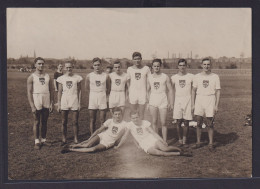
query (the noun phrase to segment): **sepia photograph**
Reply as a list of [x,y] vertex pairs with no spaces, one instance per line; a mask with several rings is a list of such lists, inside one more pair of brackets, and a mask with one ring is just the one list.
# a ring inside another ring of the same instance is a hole
[[160,8],[6,8],[7,67],[8,181],[46,181],[120,179],[195,178],[252,178],[252,8]]

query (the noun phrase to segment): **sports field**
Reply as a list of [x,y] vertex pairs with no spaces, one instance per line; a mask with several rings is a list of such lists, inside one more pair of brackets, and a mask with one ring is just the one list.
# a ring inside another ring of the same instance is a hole
[[[210,153],[206,147],[201,148],[193,151],[193,157],[157,157],[149,155],[136,147],[133,142],[131,135],[124,145],[119,148],[91,154],[85,153],[72,153],[60,154],[61,124],[61,115],[55,111],[49,116],[47,138],[54,144],[50,147],[44,147],[40,150],[34,150],[34,140],[32,130],[33,123],[31,109],[27,100],[26,85],[26,80],[30,73],[12,72],[8,72],[8,175],[9,179],[18,180],[59,180],[100,179],[104,178],[108,179],[115,178],[180,178],[225,177],[250,177],[252,170],[252,127],[244,127],[244,117],[251,112],[252,104],[252,92],[251,75],[247,73],[228,74],[226,69],[224,75],[220,74],[221,86],[222,87],[221,94],[219,112],[216,117],[215,122],[215,139],[217,147],[215,153]],[[79,124],[79,141],[86,140],[89,136],[89,120],[86,105],[87,94],[83,87],[82,109],[80,113]],[[168,139],[176,138],[176,128],[171,123],[172,111],[168,115],[169,134]],[[68,138],[71,143],[73,140],[72,126],[69,121],[68,128]],[[190,129],[190,143],[196,143],[195,133],[195,129]],[[207,133],[203,131],[202,140],[207,140]],[[145,118],[150,120],[151,118],[148,112],[146,112]],[[53,72],[49,74],[53,77]],[[85,77],[85,73],[80,74]]]

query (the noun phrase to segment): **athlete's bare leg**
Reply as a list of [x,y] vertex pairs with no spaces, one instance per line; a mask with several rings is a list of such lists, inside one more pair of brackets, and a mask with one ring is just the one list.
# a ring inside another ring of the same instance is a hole
[[212,121],[214,119],[211,117],[207,117],[206,119],[208,132],[209,142],[210,145],[213,145],[214,129]]
[[153,106],[149,106],[149,110],[152,117],[152,127],[157,134],[159,132],[157,124],[158,118],[158,108],[157,108]]
[[181,149],[175,146],[167,146],[160,141],[157,141],[155,144],[155,148],[162,151],[167,152],[171,152],[175,151],[176,152],[180,152],[181,150]]
[[105,121],[106,115],[106,111],[107,111],[105,108],[104,110],[100,110],[100,120],[101,126]]
[[203,121],[203,117],[201,116],[196,115],[197,127],[196,128],[197,138],[197,142],[198,144],[201,143],[201,137],[202,127]]
[[76,111],[72,111],[72,121],[74,136],[74,143],[78,143],[78,124],[79,112],[77,109]]
[[143,120],[144,118],[144,112],[146,105],[144,104],[145,105],[140,105],[140,103],[138,108],[139,110],[140,119]]
[[162,128],[162,134],[163,140],[166,142],[167,141],[168,129],[166,126],[167,108],[166,110],[166,108],[164,109],[159,109],[160,119],[161,124]]
[[96,122],[96,118],[97,110],[95,110],[89,109],[90,121],[90,130],[91,136],[93,134],[96,129],[96,125],[95,127]]
[[159,156],[176,156],[180,155],[180,152],[165,152],[157,149],[153,147],[152,147],[150,148],[149,148],[147,152],[152,155]]
[[78,144],[70,145],[70,147],[75,148],[87,148],[92,147],[98,144],[99,144],[100,140],[99,136],[97,134],[96,136],[91,139],[92,140],[87,140],[82,142]]
[[137,111],[138,109],[138,104],[131,104],[130,102],[130,106],[128,107],[130,107],[130,111],[133,112]]
[[182,132],[181,125],[183,121],[182,119],[177,119],[177,124],[176,122],[177,127],[175,128],[177,128],[177,132],[179,140],[180,142],[182,139]]
[[184,120],[183,135],[183,144],[186,144],[188,135],[189,133],[189,120]]
[[82,152],[89,153],[99,151],[105,150],[106,148],[103,144],[99,144],[93,147],[87,148],[71,148],[68,150],[72,151],[77,152]]
[[67,130],[68,116],[69,110],[63,110],[61,111],[62,119],[62,125],[61,129],[62,133],[62,142],[64,143],[66,142]]
[[41,137],[42,139],[46,139],[47,129],[47,122],[49,115],[49,109],[47,108],[43,108],[41,112]]

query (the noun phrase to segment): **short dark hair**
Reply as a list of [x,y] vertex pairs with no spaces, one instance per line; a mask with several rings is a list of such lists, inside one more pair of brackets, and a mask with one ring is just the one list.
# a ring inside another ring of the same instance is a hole
[[119,107],[115,107],[113,108],[112,109],[112,113],[120,111],[122,114],[122,109]]
[[139,112],[137,111],[131,111],[130,114],[130,116],[137,114],[139,115]]
[[179,64],[179,63],[184,62],[185,62],[185,65],[187,65],[187,63],[186,59],[179,59],[178,62],[178,66]]
[[121,64],[120,60],[115,60],[113,64]]
[[203,58],[202,60],[202,64],[204,61],[210,61],[211,64],[211,59],[209,58]]
[[161,59],[154,59],[152,62],[152,66],[154,62],[159,62],[161,67],[162,63]]
[[94,59],[93,57],[92,63],[96,62],[97,61],[101,63],[101,59],[97,57],[95,57]]
[[35,65],[37,61],[40,60],[44,61],[45,64],[45,60],[41,57],[38,57],[34,59],[34,61]]
[[113,66],[109,64],[109,66],[108,64],[106,68],[114,69],[113,68]]
[[137,56],[140,56],[138,57],[142,58],[142,56],[140,52],[135,52],[132,54],[132,58],[133,58]]

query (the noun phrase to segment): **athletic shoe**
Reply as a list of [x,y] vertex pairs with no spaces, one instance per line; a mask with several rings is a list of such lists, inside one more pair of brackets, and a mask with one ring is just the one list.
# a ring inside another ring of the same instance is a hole
[[181,151],[180,154],[180,156],[192,157],[192,151]]
[[62,155],[63,154],[68,153],[70,152],[70,148],[67,146],[65,147],[61,150]]
[[41,148],[41,144],[40,143],[36,143],[34,146],[35,151],[36,150],[40,150]]
[[213,144],[209,144],[208,147],[209,151],[212,152],[216,152],[215,146]]

